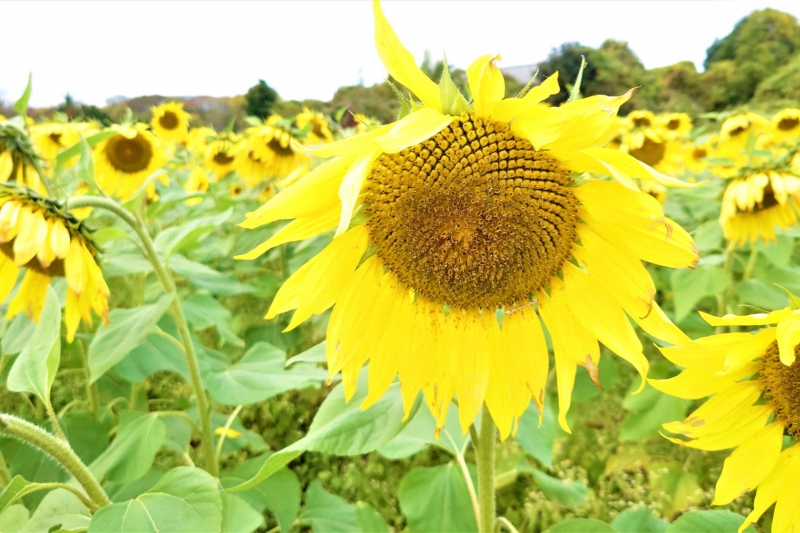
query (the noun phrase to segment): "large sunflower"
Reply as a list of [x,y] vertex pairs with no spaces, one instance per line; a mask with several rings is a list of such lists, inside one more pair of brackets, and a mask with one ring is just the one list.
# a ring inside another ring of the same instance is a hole
[[295,125],[298,129],[303,130],[308,126],[308,130],[305,139],[305,143],[311,145],[316,145],[325,143],[329,143],[333,141],[333,136],[330,130],[327,119],[322,113],[312,111],[305,106],[302,112],[295,117]]
[[146,125],[140,123],[133,126],[114,126],[118,133],[98,145],[95,152],[95,165],[97,182],[107,193],[125,200],[129,199],[137,189],[142,186],[149,176],[165,165],[166,159],[161,146],[157,139],[147,129]]
[[788,108],[780,111],[773,116],[770,125],[769,137],[772,144],[777,144],[786,143],[795,144],[800,143],[800,109],[792,108]]
[[787,533],[800,530],[800,406],[800,363],[796,362],[800,337],[800,310],[789,308],[767,314],[744,316],[727,315],[721,318],[702,314],[711,326],[771,326],[755,334],[739,332],[714,335],[699,339],[691,345],[662,349],[666,358],[685,368],[678,376],[667,380],[650,380],[654,387],[670,395],[688,399],[712,397],[683,421],[665,424],[664,429],[681,437],[666,437],[674,443],[703,450],[723,450],[736,448],[726,460],[716,486],[714,505],[724,505],[757,487],[754,508],[738,531],[757,521],[777,500],[772,526],[772,533]]
[[22,283],[9,303],[6,315],[9,319],[22,311],[37,322],[43,308],[47,287],[52,277],[66,277],[67,285],[65,319],[67,327],[67,339],[71,343],[81,319],[92,324],[92,309],[107,323],[109,290],[94,257],[96,251],[89,232],[82,222],[63,209],[63,205],[26,190],[0,183],[0,304],[6,299],[16,284],[20,266],[26,270]]
[[163,140],[180,142],[186,140],[188,133],[189,121],[191,117],[183,108],[183,103],[172,102],[168,102],[151,108],[152,114],[151,127],[156,136]]
[[786,229],[795,225],[798,220],[794,209],[800,205],[800,179],[788,170],[763,170],[742,178],[731,179],[723,194],[721,212],[719,220],[726,238],[736,246],[754,242],[759,239],[766,241],[774,241],[776,237],[775,227]]
[[[657,201],[636,188],[631,177],[683,185],[618,151],[595,147],[605,143],[618,108],[631,96],[594,96],[553,109],[538,104],[560,90],[555,74],[522,98],[504,98],[504,80],[493,56],[480,57],[466,71],[474,100],[470,106],[444,79],[441,89],[424,74],[398,39],[375,1],[376,45],[387,71],[421,100],[410,104],[416,110],[394,123],[315,150],[316,155],[332,158],[271,199],[242,224],[247,229],[283,219],[295,219],[265,243],[240,258],[252,258],[281,243],[303,239],[337,227],[335,239],[282,285],[266,317],[296,309],[288,329],[333,306],[328,328],[327,355],[330,376],[341,372],[346,397],[351,399],[361,367],[369,360],[369,393],[361,407],[367,408],[381,397],[398,374],[407,413],[421,389],[440,428],[452,399],[457,396],[461,426],[466,431],[485,402],[504,439],[533,399],[541,410],[548,371],[548,356],[540,316],[551,335],[555,354],[561,424],[565,427],[577,366],[583,366],[598,381],[599,340],[645,375],[649,366],[628,315],[654,336],[672,343],[690,342],[665,316],[654,301],[655,289],[641,259],[672,267],[695,266],[699,257],[688,234],[665,216]],[[578,181],[571,175],[574,170],[611,174],[619,181]]]
[[267,124],[248,128],[246,132],[247,137],[242,146],[237,168],[238,173],[249,187],[255,187],[266,178],[282,178],[301,166],[306,165],[310,162],[310,158],[298,140],[293,136],[291,132],[277,125]]

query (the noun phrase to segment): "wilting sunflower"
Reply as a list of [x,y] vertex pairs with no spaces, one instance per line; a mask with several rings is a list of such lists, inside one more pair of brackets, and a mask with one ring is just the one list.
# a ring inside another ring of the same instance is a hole
[[107,323],[109,291],[94,257],[96,250],[90,234],[83,223],[66,211],[62,204],[36,194],[10,185],[0,184],[0,303],[6,300],[16,283],[20,267],[24,267],[26,271],[20,286],[8,306],[6,317],[10,318],[23,312],[37,322],[45,302],[46,290],[52,277],[65,277],[67,284],[65,316],[68,342],[72,342],[80,320],[92,324],[92,309]]
[[779,144],[787,142],[795,144],[800,143],[800,109],[791,108],[784,109],[774,115],[771,121],[769,135],[771,141],[775,144]]
[[303,130],[307,127],[309,128],[305,138],[305,144],[312,145],[316,145],[325,143],[329,143],[333,141],[333,136],[329,128],[328,121],[322,113],[312,111],[305,107],[303,111],[295,117],[295,125],[298,129]]
[[[689,399],[711,398],[684,420],[663,425],[667,431],[681,436],[666,438],[680,445],[705,450],[723,450],[736,448],[726,460],[716,486],[714,505],[724,505],[757,487],[754,508],[740,528],[740,532],[759,519],[770,506],[777,501],[771,529],[774,533],[788,533],[800,530],[800,406],[800,363],[796,362],[800,329],[800,310],[789,308],[767,314],[744,316],[727,315],[719,318],[703,314],[703,318],[713,326],[770,326],[754,334],[741,332],[720,334],[699,339],[692,344],[661,350],[667,359],[685,368],[678,376],[667,380],[649,380],[655,388],[673,396]],[[789,436],[789,443],[785,444],[784,434]]]
[[632,111],[623,121],[627,129],[627,133],[623,142],[627,146],[629,150],[636,150],[642,148],[645,143],[648,139],[661,143],[663,140],[659,133],[659,127],[658,122],[655,116],[652,112],[645,110]]
[[288,130],[276,125],[267,124],[248,128],[246,132],[246,139],[242,145],[237,168],[238,173],[249,187],[255,187],[262,181],[269,178],[282,178],[301,166],[306,165],[310,162],[310,158],[300,143]]
[[188,134],[189,120],[192,116],[183,109],[183,103],[169,102],[151,108],[152,114],[152,118],[150,123],[152,130],[156,136],[163,140],[180,142],[185,140]]
[[720,129],[718,144],[718,150],[720,154],[733,155],[737,155],[740,151],[744,149],[751,134],[758,135],[767,128],[768,122],[761,116],[755,113],[749,112],[732,116],[724,121]]
[[208,142],[204,152],[204,163],[206,167],[214,173],[215,179],[220,180],[236,169],[239,152],[237,145],[240,141],[240,137],[234,134],[218,137]]
[[12,120],[0,122],[0,182],[14,182],[20,186],[26,186],[40,193],[44,193],[45,189],[35,168],[34,163],[41,160],[41,156],[37,152],[35,146],[25,130],[20,119],[16,117]]
[[774,241],[776,237],[775,227],[786,229],[795,225],[798,220],[794,209],[800,205],[800,179],[788,170],[763,170],[741,178],[731,179],[723,195],[720,220],[726,239],[735,245],[742,245],[746,243],[753,243],[759,239],[766,241]]
[[95,151],[95,164],[97,183],[109,194],[125,200],[130,198],[137,189],[142,186],[148,177],[166,164],[166,158],[158,141],[147,129],[146,125],[140,123],[133,126],[113,126],[117,134],[98,144]]
[[[295,219],[266,242],[241,258],[254,258],[277,244],[304,239],[337,227],[335,239],[282,285],[266,317],[296,309],[288,329],[333,306],[327,334],[327,359],[331,377],[341,371],[346,399],[352,398],[361,369],[368,360],[369,391],[363,409],[378,401],[398,374],[407,414],[421,389],[440,428],[444,423],[449,404],[457,396],[462,429],[468,428],[485,402],[504,439],[532,400],[542,409],[549,358],[540,318],[549,330],[555,353],[561,424],[565,426],[577,367],[582,365],[597,383],[600,341],[645,375],[649,366],[628,315],[654,336],[675,343],[691,342],[665,316],[654,301],[655,289],[641,259],[672,267],[693,267],[700,259],[688,234],[665,216],[657,200],[637,189],[631,177],[685,186],[618,151],[602,148],[619,106],[629,99],[631,92],[619,97],[595,96],[552,109],[539,103],[560,90],[555,74],[522,98],[504,98],[504,80],[493,56],[480,57],[466,70],[474,100],[470,106],[450,85],[441,90],[416,65],[375,2],[376,45],[388,73],[420,98],[415,110],[394,123],[315,150],[320,157],[334,156],[250,214],[242,226],[251,228],[282,219]],[[573,170],[610,174],[621,182],[572,178]]]

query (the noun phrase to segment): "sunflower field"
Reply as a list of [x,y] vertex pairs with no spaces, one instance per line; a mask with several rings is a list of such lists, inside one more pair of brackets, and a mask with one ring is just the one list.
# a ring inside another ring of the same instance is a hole
[[341,110],[333,116],[306,107],[291,116],[274,113],[217,129],[198,125],[180,101],[153,106],[149,123],[129,112],[118,122],[27,116],[32,81],[10,115],[0,122],[0,533],[223,532],[606,532],[629,533],[800,532],[800,254],[796,245],[800,204],[800,108],[689,113],[620,108],[637,100],[636,87],[618,94],[582,96],[583,60],[574,79],[538,75],[523,87],[508,87],[494,55],[479,57],[463,72],[445,65],[435,80],[416,64],[375,0],[375,47],[388,72],[396,120]]

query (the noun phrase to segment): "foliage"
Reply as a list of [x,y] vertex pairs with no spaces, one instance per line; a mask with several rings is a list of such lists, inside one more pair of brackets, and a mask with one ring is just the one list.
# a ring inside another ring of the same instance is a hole
[[263,119],[271,115],[273,106],[278,98],[278,93],[262,79],[257,84],[249,88],[245,96],[245,110],[248,116],[255,116]]

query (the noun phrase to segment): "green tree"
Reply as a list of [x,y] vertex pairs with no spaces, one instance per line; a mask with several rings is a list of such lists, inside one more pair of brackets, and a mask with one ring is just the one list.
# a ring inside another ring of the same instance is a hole
[[248,90],[245,96],[246,101],[245,108],[247,114],[253,116],[264,118],[268,117],[272,112],[272,108],[278,98],[278,93],[272,88],[262,79]]

